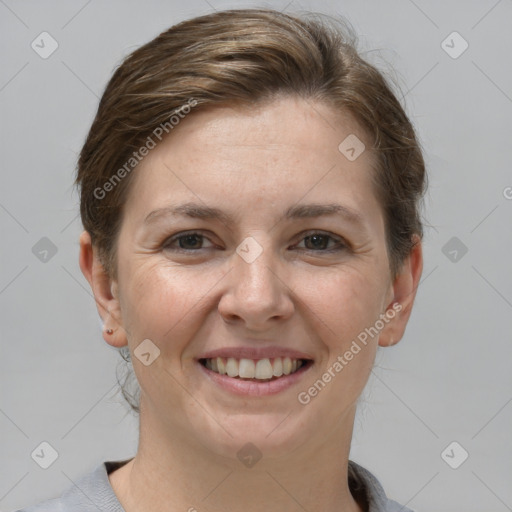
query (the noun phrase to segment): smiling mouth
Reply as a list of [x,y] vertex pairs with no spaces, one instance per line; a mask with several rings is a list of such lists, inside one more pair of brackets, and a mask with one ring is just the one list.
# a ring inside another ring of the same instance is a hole
[[282,357],[259,359],[238,359],[234,358],[214,357],[216,358],[199,359],[200,363],[209,370],[221,375],[226,375],[234,379],[267,382],[279,379],[284,376],[290,375],[312,364],[312,360],[304,359],[295,359],[287,357]]

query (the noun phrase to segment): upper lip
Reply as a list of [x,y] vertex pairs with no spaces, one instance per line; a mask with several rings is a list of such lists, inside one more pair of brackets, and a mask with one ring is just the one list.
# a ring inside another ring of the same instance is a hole
[[258,347],[242,347],[224,347],[206,352],[198,357],[198,359],[210,359],[218,357],[241,359],[268,359],[280,357],[288,357],[291,359],[313,359],[311,356],[303,352],[278,346]]

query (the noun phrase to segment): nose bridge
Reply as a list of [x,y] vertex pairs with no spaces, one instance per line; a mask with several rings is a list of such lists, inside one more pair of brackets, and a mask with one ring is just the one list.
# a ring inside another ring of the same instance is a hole
[[274,292],[276,276],[274,270],[277,265],[278,259],[272,248],[270,235],[262,233],[254,233],[245,238],[236,249],[237,255],[235,259],[235,285],[239,284],[245,292],[244,295],[250,298],[253,294],[257,295],[261,293],[268,294]]
[[265,321],[275,317],[288,317],[294,307],[287,295],[287,288],[279,277],[279,256],[272,248],[270,235],[263,233],[249,235],[239,244],[233,257],[233,267],[229,283],[229,288],[219,303],[219,310],[225,318],[240,318],[255,329],[258,324],[263,330]]

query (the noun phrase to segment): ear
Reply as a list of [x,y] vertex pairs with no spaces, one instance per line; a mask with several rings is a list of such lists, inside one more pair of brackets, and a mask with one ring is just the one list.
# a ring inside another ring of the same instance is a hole
[[114,332],[108,335],[104,329],[103,334],[103,338],[109,344],[115,347],[121,347],[127,345],[127,340],[126,333],[122,325],[121,312],[120,304],[118,298],[118,287],[117,282],[113,281],[108,275],[99,259],[97,249],[92,246],[90,234],[86,231],[83,231],[80,237],[80,245],[79,264],[83,274],[90,284],[96,303],[98,311],[106,329],[110,329]]
[[[399,274],[396,278],[390,291],[391,298],[385,310],[391,310],[388,316],[390,319],[385,325],[380,334],[379,341],[379,346],[390,346],[396,344],[403,337],[412,309],[423,268],[422,241],[418,234],[413,235],[414,245],[409,256],[406,259]],[[394,316],[391,315],[394,310]]]

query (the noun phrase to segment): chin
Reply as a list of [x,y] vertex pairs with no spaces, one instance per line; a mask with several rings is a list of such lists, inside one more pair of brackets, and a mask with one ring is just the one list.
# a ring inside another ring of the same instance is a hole
[[[307,429],[303,419],[299,421],[297,417],[293,418],[293,412],[287,411],[283,413],[258,413],[253,415],[246,413],[230,417],[221,423],[222,427],[216,422],[208,428],[199,430],[198,434],[204,447],[218,455],[231,459],[235,458],[243,462],[244,457],[278,458],[285,457],[302,446],[311,438],[313,429]],[[211,436],[205,437],[205,432],[210,432]]]

